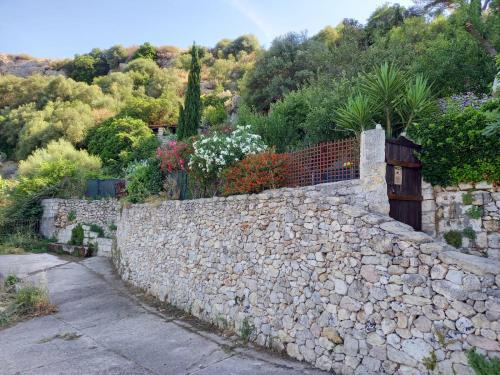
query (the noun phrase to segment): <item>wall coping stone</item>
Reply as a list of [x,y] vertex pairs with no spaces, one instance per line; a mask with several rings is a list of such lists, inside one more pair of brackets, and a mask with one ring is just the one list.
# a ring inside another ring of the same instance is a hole
[[439,259],[443,262],[449,264],[455,265],[460,267],[468,271],[482,276],[488,274],[496,274],[500,273],[500,261],[492,259],[466,254],[456,251],[445,251],[438,254]]

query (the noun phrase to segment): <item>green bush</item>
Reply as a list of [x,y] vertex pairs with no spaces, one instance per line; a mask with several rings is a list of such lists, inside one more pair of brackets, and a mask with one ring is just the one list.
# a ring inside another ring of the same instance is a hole
[[157,139],[145,123],[141,120],[128,117],[117,117],[109,119],[89,132],[86,141],[89,152],[100,157],[104,165],[109,172],[117,176],[123,175],[124,169],[131,161],[147,159],[153,156],[159,144]]
[[146,42],[140,46],[136,51],[133,56],[133,59],[141,58],[153,60],[157,57],[156,56],[157,52],[155,47],[148,42]]
[[467,192],[469,193],[464,193],[462,196],[462,201],[464,205],[471,205],[473,201],[473,197],[471,193]]
[[500,359],[497,358],[487,359],[484,355],[476,353],[474,348],[467,353],[468,362],[470,366],[475,370],[476,375],[500,375]]
[[423,148],[420,158],[423,164],[423,175],[425,180],[435,185],[447,186],[457,184],[461,182],[500,181],[500,155],[498,151],[500,147],[500,138],[483,136],[483,131],[488,124],[488,117],[481,111],[468,107],[463,110],[451,108],[445,113],[410,127],[409,134],[415,139],[420,142]]
[[476,232],[470,227],[466,227],[462,232],[465,237],[471,239],[471,240],[475,240],[476,238]]
[[133,203],[142,203],[148,197],[159,193],[162,188],[162,175],[158,159],[150,159],[143,161],[135,162],[128,167],[126,176],[127,182],[126,190],[127,194],[127,200]]
[[444,236],[445,241],[456,248],[460,248],[462,245],[462,232],[453,230],[452,230],[445,233]]
[[481,208],[477,206],[472,206],[474,207],[470,207],[466,212],[466,213],[470,218],[475,219],[480,219],[482,216],[483,212]]
[[81,246],[83,245],[84,237],[84,232],[83,228],[81,224],[77,224],[72,230],[71,234],[71,238],[69,244],[77,246]]
[[104,237],[104,231],[102,227],[96,224],[91,224],[90,226],[90,230],[98,235],[98,237]]

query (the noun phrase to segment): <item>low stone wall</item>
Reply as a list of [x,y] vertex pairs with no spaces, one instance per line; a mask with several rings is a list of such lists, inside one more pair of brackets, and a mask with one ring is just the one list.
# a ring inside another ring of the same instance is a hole
[[[58,243],[65,244],[69,243],[71,239],[72,231],[78,224],[82,224],[84,231],[84,245],[88,245],[92,243],[97,246],[99,256],[111,256],[111,251],[116,230],[116,225],[119,215],[120,205],[116,199],[95,200],[91,201],[78,199],[47,199],[42,201],[43,210],[40,231],[46,238],[54,238]],[[91,225],[97,226],[103,233],[93,231]]]
[[[349,203],[355,201],[356,196],[336,194],[332,184],[329,197],[317,187],[271,191],[262,194],[138,205],[123,209],[118,221],[117,244],[113,260],[122,277],[132,284],[205,320],[247,336],[260,345],[287,352],[292,357],[309,362],[322,369],[344,374],[427,374],[426,359],[432,364],[434,353],[438,371],[444,374],[473,374],[467,365],[465,350],[473,347],[490,357],[500,355],[500,290],[500,262],[452,251],[447,246],[384,215],[371,213]],[[349,183],[342,183],[339,190],[346,189]]]
[[[473,234],[473,238],[469,238],[465,235],[462,236],[462,251],[495,259],[500,259],[500,192],[498,187],[485,182],[474,184],[460,184],[459,186],[442,188],[438,186],[433,187],[429,184],[424,182],[422,186],[423,190],[422,217],[423,231],[441,239],[448,231],[456,231],[463,232],[466,227]],[[480,218],[473,218],[470,214],[470,209],[480,212]]]

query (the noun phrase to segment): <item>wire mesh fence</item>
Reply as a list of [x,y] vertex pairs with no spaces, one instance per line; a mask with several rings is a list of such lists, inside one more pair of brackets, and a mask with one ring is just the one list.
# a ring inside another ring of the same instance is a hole
[[359,178],[359,142],[354,138],[349,139],[344,139],[323,143],[298,151],[289,153],[290,159],[290,163],[287,184],[288,187],[294,187],[314,185],[322,183],[334,182]]
[[27,220],[18,220],[0,224],[0,243],[14,236],[25,235],[38,235],[40,226],[40,221],[37,219],[31,219]]

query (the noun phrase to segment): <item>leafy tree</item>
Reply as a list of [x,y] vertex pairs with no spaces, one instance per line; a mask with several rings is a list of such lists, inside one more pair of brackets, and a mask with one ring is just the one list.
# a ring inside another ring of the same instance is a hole
[[153,156],[159,143],[151,130],[142,120],[126,117],[111,118],[107,120],[99,126],[92,129],[88,134],[86,140],[87,148],[91,154],[98,155],[109,172],[120,177],[124,172],[124,168],[132,161],[148,159]]
[[[267,111],[272,103],[282,98],[288,93],[296,89],[301,85],[312,79],[316,76],[317,68],[316,63],[307,52],[308,48],[307,37],[303,34],[288,33],[290,34],[274,39],[270,48],[259,56],[256,62],[254,69],[250,72],[245,85],[245,89],[243,94],[245,102],[252,107],[259,111]],[[315,45],[320,48],[319,44]]]
[[[93,174],[98,173],[101,167],[101,162],[98,157],[89,155],[87,151],[83,150],[76,150],[72,144],[62,139],[52,141],[44,148],[38,149],[26,159],[19,163],[19,176],[31,178],[38,177],[45,177],[51,179],[67,176],[66,174],[58,172],[57,173],[56,168],[51,168],[50,165],[60,165],[60,161],[68,166],[63,168],[66,172],[70,170],[75,174],[79,174],[83,177]],[[55,171],[57,175],[52,175]]]
[[114,72],[104,76],[95,78],[93,83],[100,87],[103,93],[113,96],[116,100],[120,101],[124,101],[133,95],[134,91],[134,82],[132,77],[128,74],[120,72]]
[[[248,53],[252,53],[258,51],[260,47],[258,40],[254,35],[243,35],[225,45],[222,49],[222,53],[225,58],[227,58],[231,55],[237,58],[241,51]],[[219,48],[221,47],[219,44]]]
[[19,138],[16,147],[16,156],[18,160],[24,159],[26,157],[37,148],[46,146],[50,141],[62,138],[75,145],[80,144],[84,139],[86,132],[95,125],[95,123],[90,106],[78,101],[72,102],[50,102],[45,106],[43,110],[35,112],[27,116],[27,120],[23,125],[19,133]]
[[121,45],[116,45],[104,51],[104,55],[107,63],[109,67],[109,69],[117,69],[120,63],[124,62],[127,58],[128,55],[126,49]]
[[146,42],[140,46],[136,51],[133,56],[133,59],[142,58],[151,60],[155,60],[156,58],[156,54],[157,52],[155,47],[148,42]]
[[385,34],[395,27],[400,26],[411,13],[405,8],[398,4],[388,5],[390,4],[384,4],[376,9],[369,17],[365,29],[371,40],[376,34]]
[[[495,58],[498,53],[497,49],[493,43],[492,39],[488,38],[488,32],[486,31],[487,21],[485,15],[490,7],[493,7],[492,13],[497,13],[498,1],[484,0],[421,0],[416,1],[420,6],[422,11],[432,14],[439,14],[447,9],[453,11],[459,24],[481,45],[485,52],[489,54],[491,58]],[[496,28],[498,31],[498,24]]]
[[89,55],[77,55],[72,63],[71,71],[69,75],[72,78],[77,81],[82,81],[87,83],[91,83],[93,79],[96,75],[96,71],[95,67],[96,59]]
[[127,169],[126,173],[127,185],[126,189],[127,193],[127,200],[133,203],[142,203],[148,197],[152,195],[157,194],[162,190],[162,175],[158,159],[153,158],[147,160],[139,161],[132,163]]
[[488,115],[484,112],[470,107],[463,109],[452,106],[444,113],[409,126],[408,133],[423,146],[420,158],[424,166],[423,175],[426,181],[444,186],[456,185],[461,182],[478,182],[483,180],[500,181],[500,157],[497,152],[500,147],[500,141],[498,137],[491,137],[484,135],[484,131],[490,122]]
[[182,115],[179,122],[177,132],[177,136],[179,140],[184,139],[197,134],[201,119],[201,115],[202,107],[201,103],[200,80],[200,74],[201,68],[199,60],[198,48],[193,44],[191,51],[191,67],[188,78],[188,83]]
[[140,119],[146,123],[152,125],[166,124],[171,125],[176,124],[178,119],[178,107],[180,102],[178,97],[172,94],[167,93],[159,98],[154,98],[145,96],[139,97],[130,97],[126,102],[119,116],[126,116]]

